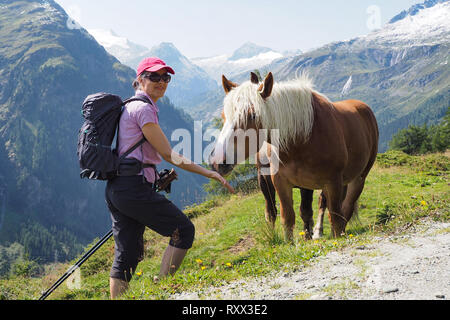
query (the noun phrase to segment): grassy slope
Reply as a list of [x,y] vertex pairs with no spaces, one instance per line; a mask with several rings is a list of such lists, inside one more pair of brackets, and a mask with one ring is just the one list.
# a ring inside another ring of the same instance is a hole
[[[138,265],[138,270],[124,299],[165,299],[172,293],[187,290],[196,290],[246,277],[261,276],[276,271],[288,272],[299,269],[314,257],[349,246],[359,245],[370,241],[375,234],[397,232],[419,222],[422,217],[431,217],[437,220],[450,220],[449,201],[450,197],[448,175],[450,168],[450,155],[431,155],[423,157],[412,157],[399,153],[389,153],[379,156],[376,165],[370,174],[363,194],[360,200],[359,223],[352,223],[347,230],[347,236],[336,240],[330,238],[329,220],[325,219],[325,238],[318,241],[305,241],[302,236],[302,224],[298,214],[294,244],[285,243],[282,237],[282,229],[278,220],[275,232],[271,232],[266,226],[264,220],[264,198],[259,192],[245,195],[218,198],[199,208],[187,209],[186,214],[202,211],[208,213],[193,218],[196,229],[196,239],[176,277],[166,279],[155,285],[152,280],[159,270],[160,257],[168,241],[150,231],[146,231],[146,258]],[[113,255],[113,242],[112,239],[82,266],[82,289],[70,290],[64,284],[51,295],[49,299],[108,299],[108,274]],[[0,299],[35,299],[39,297],[40,291],[47,288],[63,274],[69,265],[50,266],[46,276],[41,279],[12,278],[0,281]],[[294,190],[294,206],[298,209],[300,201],[299,190]],[[314,207],[316,214],[318,192],[315,192]]]

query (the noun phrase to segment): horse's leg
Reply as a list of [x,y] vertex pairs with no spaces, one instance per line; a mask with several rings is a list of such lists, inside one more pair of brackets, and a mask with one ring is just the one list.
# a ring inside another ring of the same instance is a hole
[[353,214],[356,210],[355,206],[363,190],[365,182],[365,178],[361,177],[358,177],[349,184],[348,187],[346,196],[342,204],[342,214],[348,222],[352,218]]
[[305,235],[306,239],[310,240],[312,237],[312,232],[314,224],[313,215],[312,203],[313,199],[313,195],[314,191],[306,189],[300,188],[301,196],[300,215],[304,223],[304,227]]
[[342,177],[337,177],[334,182],[326,185],[324,189],[327,201],[327,205],[329,212],[329,217],[331,225],[332,233],[332,237],[339,237],[345,232],[345,228],[348,221],[343,215],[341,210],[342,206],[342,199],[344,190],[344,186],[342,184]]
[[[323,221],[327,207],[327,202],[326,197],[324,191],[322,191],[319,197],[319,205],[318,220],[316,226],[314,227],[314,231],[313,240],[317,240],[323,237]],[[347,186],[344,186],[343,189],[342,194],[341,201],[343,201],[346,195],[347,190]]]
[[285,239],[289,241],[293,241],[293,232],[295,224],[295,212],[293,208],[293,197],[292,192],[293,186],[287,181],[281,177],[277,174],[272,177],[274,186],[279,197],[280,201],[280,208],[281,222],[284,228],[285,235]]
[[318,218],[316,226],[315,225],[314,230],[313,239],[315,240],[320,239],[323,235],[323,221],[325,213],[327,206],[326,198],[324,192],[322,191],[319,197],[319,205]]
[[258,180],[259,186],[264,196],[266,204],[265,213],[265,218],[267,223],[274,228],[277,215],[276,200],[275,193],[275,189],[273,185],[272,180],[270,175],[262,175],[261,172],[260,167],[258,167]]

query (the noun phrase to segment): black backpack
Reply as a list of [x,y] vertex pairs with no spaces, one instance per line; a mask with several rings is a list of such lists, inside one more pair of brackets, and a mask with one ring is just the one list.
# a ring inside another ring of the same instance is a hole
[[135,101],[141,101],[152,104],[145,96],[135,96],[123,101],[119,96],[106,93],[97,93],[87,97],[83,103],[81,112],[85,120],[79,131],[77,153],[81,170],[80,177],[96,180],[109,180],[119,175],[134,175],[138,173],[145,167],[154,167],[154,165],[144,165],[140,161],[133,159],[125,159],[128,155],[145,142],[145,137],[138,142],[120,157],[118,155],[118,140],[116,137],[116,147],[112,148],[113,139],[119,131],[119,121],[125,105],[130,102]]

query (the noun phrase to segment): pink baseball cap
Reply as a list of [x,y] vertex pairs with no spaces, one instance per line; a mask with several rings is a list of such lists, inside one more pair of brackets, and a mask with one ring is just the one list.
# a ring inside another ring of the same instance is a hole
[[166,68],[169,73],[174,74],[175,74],[175,71],[169,66],[167,66],[165,62],[157,57],[150,57],[143,59],[140,63],[137,69],[137,76],[139,76],[142,72],[147,71],[152,72],[156,72],[164,68]]

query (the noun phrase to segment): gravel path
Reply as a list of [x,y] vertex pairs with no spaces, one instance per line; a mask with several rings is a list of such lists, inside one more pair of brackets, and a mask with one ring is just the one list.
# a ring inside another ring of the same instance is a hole
[[331,252],[325,256],[316,258],[304,269],[288,274],[276,274],[262,278],[238,281],[216,288],[210,288],[200,293],[183,293],[172,295],[171,299],[180,299],[249,300],[282,300],[305,299],[319,300],[338,299],[365,300],[441,300],[450,298],[450,223],[425,222],[420,225],[409,229],[405,234],[375,238],[371,243],[364,246],[348,248],[338,252]]

